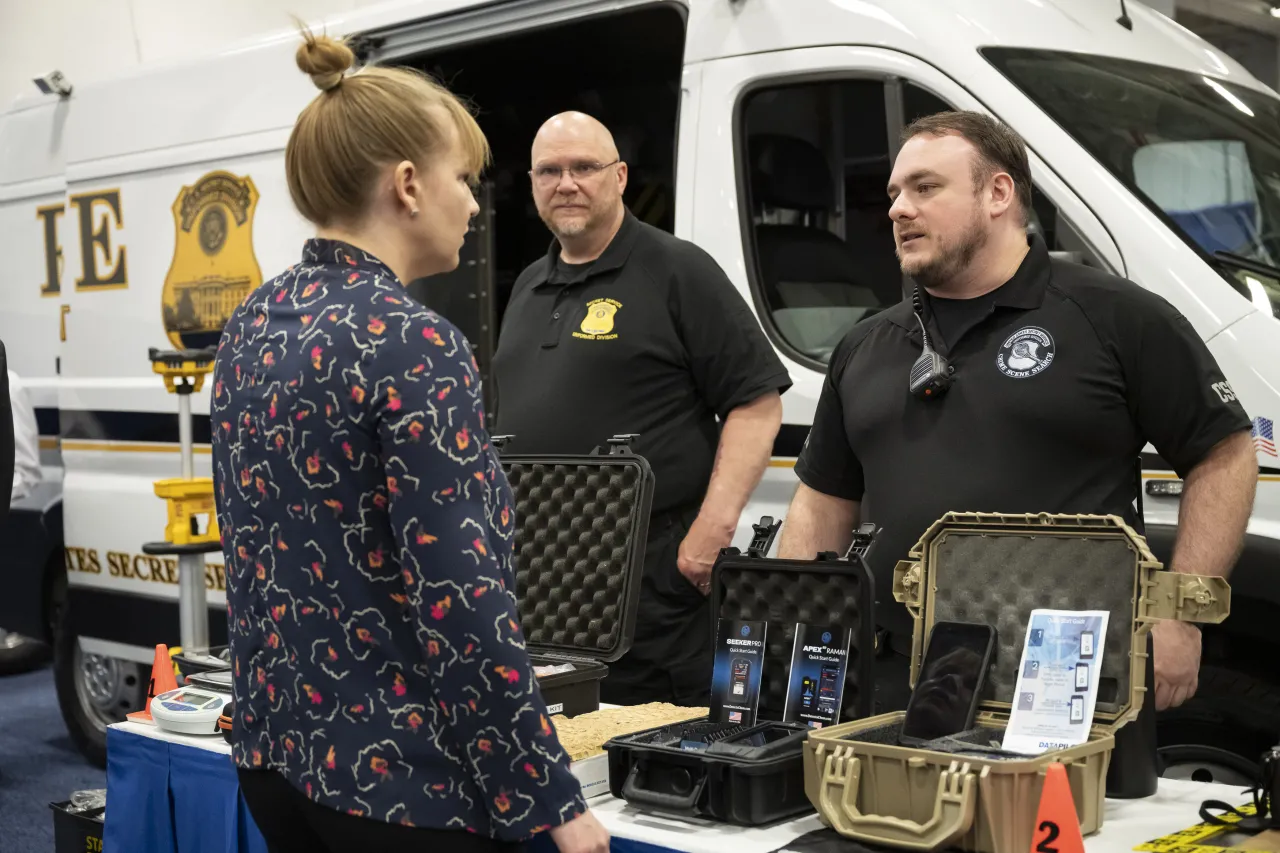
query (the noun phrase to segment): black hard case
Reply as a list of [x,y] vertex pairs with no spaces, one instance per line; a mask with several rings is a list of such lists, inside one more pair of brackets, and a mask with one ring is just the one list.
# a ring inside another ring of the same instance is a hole
[[[535,666],[572,663],[575,670],[539,678],[539,686],[550,711],[570,717],[599,709],[600,683],[607,675],[606,662],[616,661],[629,650],[634,633],[655,479],[647,460],[629,450],[633,435],[610,438],[608,451],[572,456],[508,455],[501,452],[510,436],[493,436],[493,441],[513,492],[516,524],[512,546],[517,599],[527,649]],[[181,663],[183,675],[229,669],[230,661],[218,667],[192,661]],[[211,651],[225,654],[225,646]]]
[[570,717],[599,709],[600,683],[607,675],[606,663],[617,660],[629,650],[634,634],[655,478],[647,461],[630,450],[631,435],[610,438],[608,451],[572,456],[515,455],[501,452],[509,436],[493,437],[514,495],[516,522],[513,551],[517,598],[526,644],[535,666],[572,663],[576,670],[539,678],[539,686],[550,711]]
[[[830,553],[811,561],[764,558],[778,525],[767,517],[756,529],[757,539],[745,555],[735,548],[724,549],[713,568],[712,617],[768,622],[757,724],[783,720],[796,623],[831,625],[853,629],[840,718],[841,723],[862,718],[872,713],[874,694],[874,585],[866,559],[870,535],[843,560]],[[777,749],[761,759],[716,755],[648,743],[665,726],[611,739],[605,746],[608,756],[611,795],[644,809],[687,817],[705,818],[738,825],[759,826],[813,811],[804,791],[803,741],[808,728],[797,723],[798,734],[781,755]]]

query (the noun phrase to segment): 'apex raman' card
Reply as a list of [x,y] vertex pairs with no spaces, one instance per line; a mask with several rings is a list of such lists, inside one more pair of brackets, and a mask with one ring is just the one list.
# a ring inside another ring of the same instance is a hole
[[826,626],[817,626],[797,623],[783,720],[790,722],[804,722],[815,728],[836,724],[839,720],[849,652],[852,640],[852,630]]

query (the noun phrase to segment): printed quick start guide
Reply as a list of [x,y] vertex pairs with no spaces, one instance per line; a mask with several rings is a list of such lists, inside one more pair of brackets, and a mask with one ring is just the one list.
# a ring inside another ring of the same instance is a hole
[[797,623],[783,720],[804,722],[815,728],[838,723],[853,630]]
[[718,626],[711,698],[711,719],[715,721],[751,725],[755,723],[758,705],[764,655],[767,623],[762,621],[748,621],[719,619]]
[[1038,609],[1032,611],[1020,663],[1010,720],[1002,744],[1005,750],[1027,754],[1037,754],[1086,742],[1092,724],[1109,614],[1105,611],[1067,611]]

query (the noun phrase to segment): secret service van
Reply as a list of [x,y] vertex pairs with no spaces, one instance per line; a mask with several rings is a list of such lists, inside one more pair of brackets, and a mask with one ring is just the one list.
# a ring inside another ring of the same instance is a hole
[[[1171,300],[1208,344],[1230,379],[1217,393],[1238,396],[1252,417],[1261,475],[1246,550],[1233,575],[1233,616],[1205,633],[1199,696],[1159,720],[1166,773],[1239,780],[1279,732],[1280,467],[1274,431],[1280,396],[1280,98],[1219,51],[1146,7],[1112,0],[952,0],[944,4],[857,0],[400,0],[317,26],[352,38],[363,62],[426,68],[475,104],[496,156],[481,191],[482,210],[458,271],[412,288],[466,330],[487,367],[513,280],[549,241],[530,198],[528,150],[536,128],[552,113],[580,108],[611,127],[632,172],[626,201],[640,218],[700,244],[717,259],[751,305],[794,378],[771,468],[742,518],[741,541],[761,514],[783,516],[795,482],[792,465],[809,429],[831,348],[854,322],[903,298],[884,192],[901,127],[918,116],[949,108],[988,110],[1015,128],[1029,144],[1035,186],[1033,222],[1054,251],[1129,278]],[[39,411],[47,482],[12,514],[5,536],[0,626],[52,640],[60,704],[71,734],[87,755],[102,761],[106,725],[141,705],[155,643],[178,641],[177,564],[142,552],[142,543],[162,538],[166,512],[151,484],[178,472],[177,403],[151,371],[147,349],[209,346],[244,293],[294,261],[310,229],[291,208],[282,155],[294,118],[317,91],[292,63],[298,34],[292,29],[219,53],[23,98],[0,115],[0,254],[7,270],[0,305],[0,334]],[[1143,505],[1150,539],[1165,560],[1176,529],[1181,482],[1154,453],[1145,456]],[[211,640],[226,642],[224,569],[213,554],[205,570]],[[208,389],[196,398],[197,475],[209,475]],[[759,159],[784,157],[786,181],[765,180]]]

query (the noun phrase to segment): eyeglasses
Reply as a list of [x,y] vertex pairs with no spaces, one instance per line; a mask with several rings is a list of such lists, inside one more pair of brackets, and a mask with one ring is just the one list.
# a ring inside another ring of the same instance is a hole
[[593,177],[605,169],[617,164],[621,161],[617,160],[604,164],[590,162],[578,162],[566,167],[551,165],[540,166],[529,172],[532,179],[539,187],[549,187],[559,183],[563,175],[567,170],[575,182],[581,182]]

